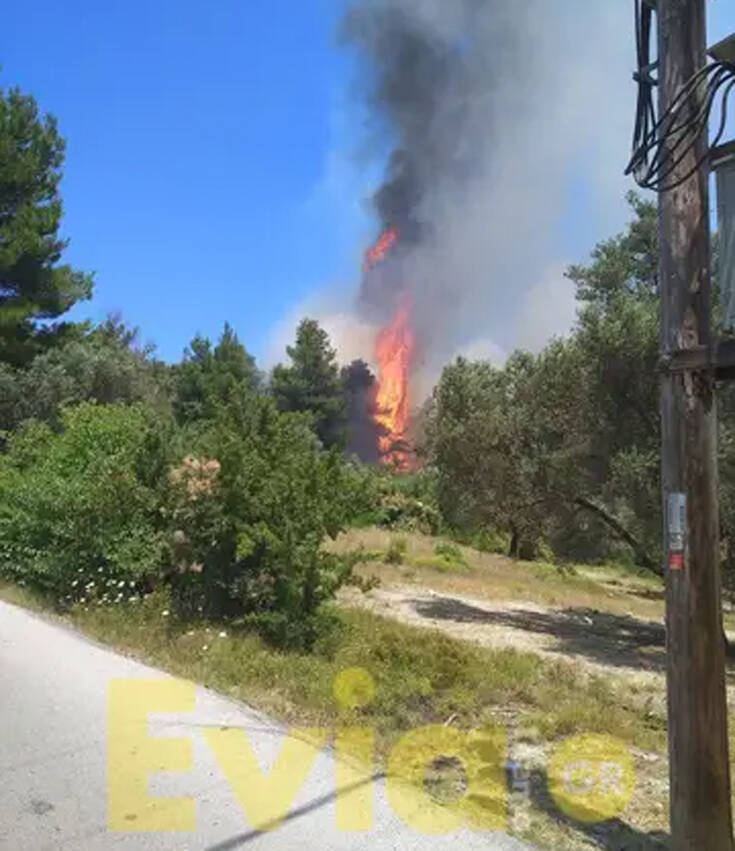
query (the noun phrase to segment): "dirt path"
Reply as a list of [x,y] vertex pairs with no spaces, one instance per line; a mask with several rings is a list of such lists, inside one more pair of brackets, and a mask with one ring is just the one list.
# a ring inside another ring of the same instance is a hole
[[393,586],[364,593],[348,588],[341,593],[342,604],[365,608],[408,624],[439,629],[459,639],[494,648],[511,648],[573,662],[591,673],[620,676],[648,690],[663,692],[665,685],[665,634],[663,624],[634,617],[578,607],[562,609],[521,601],[490,601],[460,595],[439,593],[425,587],[409,586]]

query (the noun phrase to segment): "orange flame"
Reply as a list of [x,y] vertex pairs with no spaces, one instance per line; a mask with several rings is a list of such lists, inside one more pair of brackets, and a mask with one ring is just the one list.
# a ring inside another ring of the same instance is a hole
[[402,468],[408,467],[408,454],[397,447],[405,437],[410,412],[409,377],[415,346],[415,339],[410,322],[410,307],[406,301],[397,310],[393,318],[377,335],[375,352],[379,367],[375,420],[382,428],[383,434],[377,439],[384,463],[395,463]]
[[399,238],[399,232],[397,228],[387,228],[381,235],[377,242],[366,252],[365,264],[366,268],[370,269],[386,258],[390,250]]

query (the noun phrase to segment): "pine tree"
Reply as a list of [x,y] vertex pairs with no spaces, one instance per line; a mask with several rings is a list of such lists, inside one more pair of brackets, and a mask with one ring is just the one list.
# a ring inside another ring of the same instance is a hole
[[335,351],[332,347],[328,335],[315,320],[305,319],[298,326],[295,344],[287,347],[287,353],[291,361],[291,366],[277,365],[273,371],[271,389],[280,409],[289,412],[307,412],[312,415],[316,432],[325,447],[344,445],[345,401]]
[[260,384],[260,377],[254,359],[246,350],[229,324],[225,323],[222,335],[214,348],[209,340],[200,336],[194,338],[186,352],[182,363],[176,367],[174,410],[180,423],[215,418],[218,407],[257,391]]
[[47,322],[61,317],[77,300],[89,298],[92,291],[92,276],[58,263],[69,241],[58,238],[63,211],[59,190],[66,143],[58,132],[55,119],[50,115],[40,118],[35,100],[15,89],[6,92],[0,89],[0,362],[22,366],[47,344],[70,331],[72,326]]

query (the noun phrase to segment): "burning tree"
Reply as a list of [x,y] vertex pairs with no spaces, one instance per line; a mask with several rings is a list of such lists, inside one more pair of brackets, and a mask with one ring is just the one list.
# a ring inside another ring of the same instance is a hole
[[[410,381],[416,347],[416,340],[411,321],[412,315],[410,297],[405,293],[400,295],[392,316],[381,328],[376,336],[374,353],[378,368],[377,385],[373,417],[378,427],[378,450],[382,462],[406,470],[412,463],[410,449],[407,442],[409,421],[411,410]],[[399,242],[399,231],[395,228],[388,228],[366,254],[364,290],[370,291],[374,271],[380,264],[386,264]]]

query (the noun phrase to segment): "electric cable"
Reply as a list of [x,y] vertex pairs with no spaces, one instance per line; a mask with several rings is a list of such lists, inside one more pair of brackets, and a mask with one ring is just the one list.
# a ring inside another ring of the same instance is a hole
[[[640,187],[660,192],[668,191],[681,185],[695,174],[709,158],[711,148],[719,143],[727,127],[728,99],[735,84],[735,65],[722,61],[712,61],[693,75],[682,87],[663,114],[658,119],[652,91],[659,85],[652,72],[658,69],[660,63],[651,61],[653,9],[642,0],[634,0],[635,14],[636,49],[638,67],[634,75],[638,90],[632,156],[625,173],[632,174]],[[699,143],[702,135],[709,132],[710,120],[719,97],[721,102],[719,125],[706,151],[684,175],[672,180],[672,176]]]

